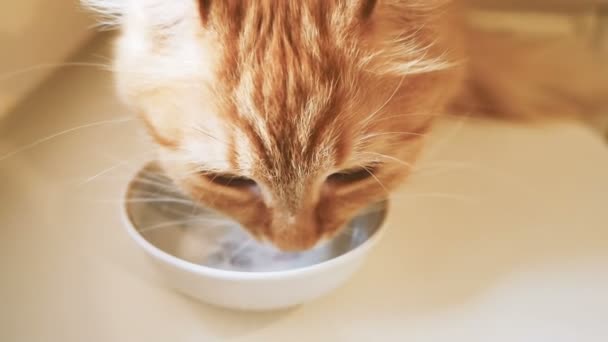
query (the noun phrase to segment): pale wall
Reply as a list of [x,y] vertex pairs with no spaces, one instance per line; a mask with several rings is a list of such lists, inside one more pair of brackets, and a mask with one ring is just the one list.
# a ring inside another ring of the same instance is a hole
[[92,25],[92,18],[79,5],[77,0],[1,0],[0,5],[0,117],[30,90],[54,69],[49,65],[63,62],[94,30],[90,29]]

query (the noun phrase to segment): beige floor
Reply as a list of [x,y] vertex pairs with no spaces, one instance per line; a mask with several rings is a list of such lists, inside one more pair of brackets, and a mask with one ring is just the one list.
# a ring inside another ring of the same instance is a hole
[[[542,128],[515,127],[502,123],[446,122],[430,142],[433,150],[418,175],[394,199],[388,234],[360,273],[348,285],[326,297],[290,311],[265,314],[245,314],[216,309],[176,294],[159,283],[120,225],[119,202],[130,173],[150,155],[150,146],[135,122],[108,122],[131,116],[113,97],[109,74],[90,68],[68,68],[57,74],[0,127],[0,156],[57,132],[85,126],[21,151],[0,162],[0,341],[269,341],[273,340],[366,341],[374,339],[393,341],[608,341],[608,150],[599,138],[580,126],[566,124]],[[86,53],[87,57],[107,53],[97,45]]]

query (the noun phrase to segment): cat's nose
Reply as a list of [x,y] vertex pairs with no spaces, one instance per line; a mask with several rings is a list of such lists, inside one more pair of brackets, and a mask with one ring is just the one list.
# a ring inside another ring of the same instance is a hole
[[300,251],[307,250],[315,246],[322,236],[317,221],[313,212],[308,210],[296,214],[285,213],[276,215],[273,220],[271,228],[271,239],[274,245],[280,249],[286,251]]

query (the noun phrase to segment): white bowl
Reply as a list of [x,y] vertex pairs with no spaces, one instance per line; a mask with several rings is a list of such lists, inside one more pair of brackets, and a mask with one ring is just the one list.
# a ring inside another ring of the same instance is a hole
[[359,267],[371,249],[381,237],[383,223],[387,208],[386,202],[376,204],[352,220],[342,233],[310,251],[299,253],[284,253],[251,239],[237,224],[206,209],[193,204],[175,188],[154,163],[150,163],[142,169],[129,185],[124,208],[124,219],[126,230],[137,244],[150,258],[161,277],[172,287],[190,296],[214,305],[241,310],[270,310],[291,307],[319,297],[335,289],[348,280]]

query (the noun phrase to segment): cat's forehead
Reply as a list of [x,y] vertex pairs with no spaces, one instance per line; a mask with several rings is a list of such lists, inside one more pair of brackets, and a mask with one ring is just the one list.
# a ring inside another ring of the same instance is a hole
[[[398,89],[405,74],[414,72],[412,59],[418,62],[424,58],[403,53],[403,40],[400,27],[390,36],[377,28],[372,36],[366,31],[372,23],[363,19],[360,5],[374,1],[330,1],[320,0],[294,1],[228,1],[200,1],[201,14],[197,14],[190,1],[187,9],[175,7],[174,12],[184,15],[180,20],[151,25],[163,8],[172,6],[172,2],[158,1],[159,10],[152,13],[147,5],[131,11],[120,46],[116,64],[118,69],[130,71],[120,73],[119,88],[141,107],[155,127],[167,132],[183,132],[173,140],[184,140],[188,151],[205,165],[214,164],[216,169],[251,168],[256,160],[262,160],[265,167],[287,173],[292,169],[303,170],[314,168],[322,162],[338,162],[357,138],[363,126],[379,113],[390,110],[388,103]],[[379,41],[387,43],[379,47],[365,45],[364,33],[368,34],[367,43]],[[192,131],[191,126],[204,128],[207,134],[184,134]],[[207,154],[210,144],[217,148],[217,153]],[[378,20],[377,26],[391,20]],[[428,72],[428,62],[422,68]],[[146,14],[140,19],[136,13]]]
[[[224,90],[227,100],[226,114],[246,129],[254,131],[266,148],[282,149],[288,154],[309,149],[322,143],[326,144],[337,138],[331,129],[345,109],[346,103],[345,89],[340,85],[339,72],[342,68],[338,63],[330,67],[331,71],[322,71],[319,63],[303,52],[295,57],[294,47],[281,45],[259,53],[260,57],[242,61],[237,68],[238,74],[224,86]],[[297,151],[287,151],[288,147]]]
[[355,48],[347,49],[332,39],[336,31],[329,28],[331,16],[323,16],[318,7],[310,7],[311,2],[293,3],[280,1],[281,5],[266,7],[264,2],[257,2],[258,6],[224,9],[235,11],[226,18],[221,18],[218,36],[223,42],[215,87],[222,114],[245,133],[258,157],[266,160],[266,164],[286,164],[297,161],[301,167],[318,164],[321,160],[334,158],[328,151],[340,150],[341,133],[345,128],[345,123],[338,118],[346,112],[352,98],[351,94],[356,75],[352,61]]
[[239,131],[241,140],[246,139],[248,152],[256,162],[258,167],[277,174],[298,172],[307,173],[323,165],[339,162],[344,151],[345,125],[340,119],[344,104],[333,88],[329,86],[312,91],[299,93],[295,99],[285,92],[277,91],[276,96],[259,96],[260,89],[247,84],[250,80],[245,79],[235,87],[230,103],[223,114],[225,120],[230,121],[233,128]]
[[274,115],[283,117],[307,112],[316,107],[327,107],[330,99],[351,84],[353,74],[350,69],[358,50],[352,46],[345,48],[337,28],[330,29],[331,13],[319,14],[318,9],[329,5],[311,4],[315,1],[291,2],[278,2],[270,5],[264,1],[227,2],[225,10],[218,10],[223,16],[215,17],[214,23],[207,26],[215,32],[221,47],[216,68],[216,84],[215,89],[223,95],[232,95],[241,113],[246,115],[258,112],[271,119]]

